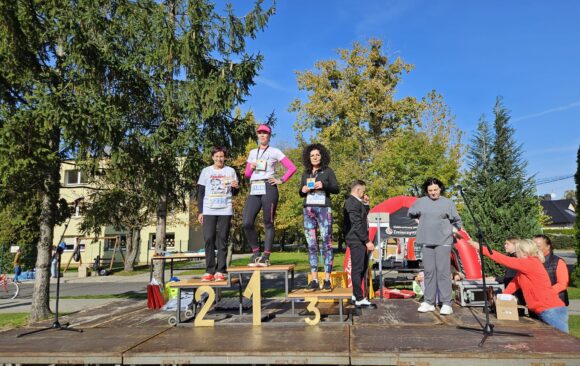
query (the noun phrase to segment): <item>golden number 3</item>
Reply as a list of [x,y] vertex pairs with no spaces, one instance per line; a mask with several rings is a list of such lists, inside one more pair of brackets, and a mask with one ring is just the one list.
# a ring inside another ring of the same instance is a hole
[[314,318],[305,318],[305,322],[310,325],[317,325],[320,321],[321,316],[320,311],[316,306],[318,302],[318,298],[314,297],[309,297],[304,300],[310,303],[307,305],[307,310],[314,313]]
[[253,325],[261,325],[261,290],[260,271],[254,271],[243,294],[243,296],[249,299],[252,298]]
[[195,294],[195,298],[196,302],[201,301],[201,297],[203,293],[207,293],[208,297],[205,303],[194,320],[194,326],[199,327],[214,327],[214,319],[203,319],[211,307],[215,300],[215,292],[213,288],[209,286],[202,286],[198,288]]

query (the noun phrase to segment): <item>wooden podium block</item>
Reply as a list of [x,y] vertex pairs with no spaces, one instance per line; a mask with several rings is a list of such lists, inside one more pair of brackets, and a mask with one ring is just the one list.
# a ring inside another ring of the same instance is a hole
[[320,312],[316,306],[322,299],[327,299],[338,300],[339,306],[339,310],[340,322],[343,322],[343,303],[344,299],[352,299],[352,288],[334,288],[333,290],[328,292],[318,291],[307,291],[303,289],[293,291],[287,296],[293,301],[299,299],[303,299],[311,304],[306,308],[315,314],[315,319],[304,319],[310,325],[315,325],[319,323],[320,319]]
[[90,274],[89,265],[87,264],[80,264],[78,268],[78,277],[80,278],[84,278],[89,276]]

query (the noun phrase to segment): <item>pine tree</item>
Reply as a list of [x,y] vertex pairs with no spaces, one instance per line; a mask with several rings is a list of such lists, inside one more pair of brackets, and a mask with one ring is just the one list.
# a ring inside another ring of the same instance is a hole
[[134,39],[140,36],[129,29],[137,18],[130,15],[141,7],[129,1],[86,1],[35,2],[2,1],[0,8],[0,192],[15,191],[6,198],[13,203],[25,191],[39,201],[38,233],[36,271],[30,320],[34,321],[45,318],[50,314],[49,301],[49,264],[55,224],[64,219],[63,213],[68,210],[66,202],[60,199],[60,166],[63,161],[73,159],[99,161],[105,154],[105,147],[114,145],[124,133],[124,108],[128,101],[124,96],[138,96],[139,76],[127,61],[131,58],[130,47],[136,43]]
[[[577,286],[580,282],[580,214],[578,214],[578,208],[576,210],[575,235],[575,248],[577,259],[576,266],[573,275],[573,281]],[[577,153],[577,170],[575,175],[576,191],[576,206],[577,208],[580,202],[580,146]]]
[[[541,207],[538,200],[535,196],[535,187],[533,178],[527,176],[526,171],[527,162],[522,159],[522,146],[517,144],[514,138],[514,130],[509,123],[510,118],[509,113],[503,105],[502,100],[498,97],[494,110],[493,135],[488,124],[483,118],[479,122],[477,132],[470,144],[468,158],[468,170],[464,183],[467,198],[476,218],[479,223],[486,242],[495,250],[502,250],[504,241],[507,237],[514,236],[529,238],[540,231],[540,221]],[[474,237],[477,232],[469,213],[464,209],[462,213],[466,228]],[[488,262],[492,273],[499,274],[504,270],[494,263]]]

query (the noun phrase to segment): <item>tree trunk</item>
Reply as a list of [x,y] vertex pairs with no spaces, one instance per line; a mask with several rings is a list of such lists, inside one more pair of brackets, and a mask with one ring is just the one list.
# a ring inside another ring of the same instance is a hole
[[[167,223],[167,194],[162,194],[159,198],[157,213],[156,233],[155,252],[156,255],[162,254],[165,250],[166,223]],[[164,269],[164,261],[156,260],[158,261],[153,261],[154,263],[153,277],[159,282],[161,282],[162,276]]]
[[134,269],[134,265],[138,252],[140,241],[140,228],[133,228],[129,230],[127,237],[126,248],[126,252],[124,266],[124,270],[131,273]]
[[[40,220],[40,238],[37,244],[36,275],[36,279],[34,285],[31,308],[28,321],[33,322],[45,319],[51,314],[49,302],[51,250],[57,213],[57,205],[59,194],[59,182],[60,178],[58,161],[51,169],[44,183],[44,187],[41,196],[42,198]],[[58,137],[56,141],[58,144]]]

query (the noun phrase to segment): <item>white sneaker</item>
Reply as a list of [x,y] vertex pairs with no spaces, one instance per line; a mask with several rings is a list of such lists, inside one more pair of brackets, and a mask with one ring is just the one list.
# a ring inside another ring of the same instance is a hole
[[435,311],[435,306],[430,304],[426,302],[423,302],[417,310],[417,311],[422,313],[431,312]]
[[446,304],[441,307],[440,312],[441,315],[449,315],[453,314],[453,310],[451,306]]
[[364,298],[363,299],[359,301],[355,301],[355,306],[371,306],[372,304],[368,299]]

